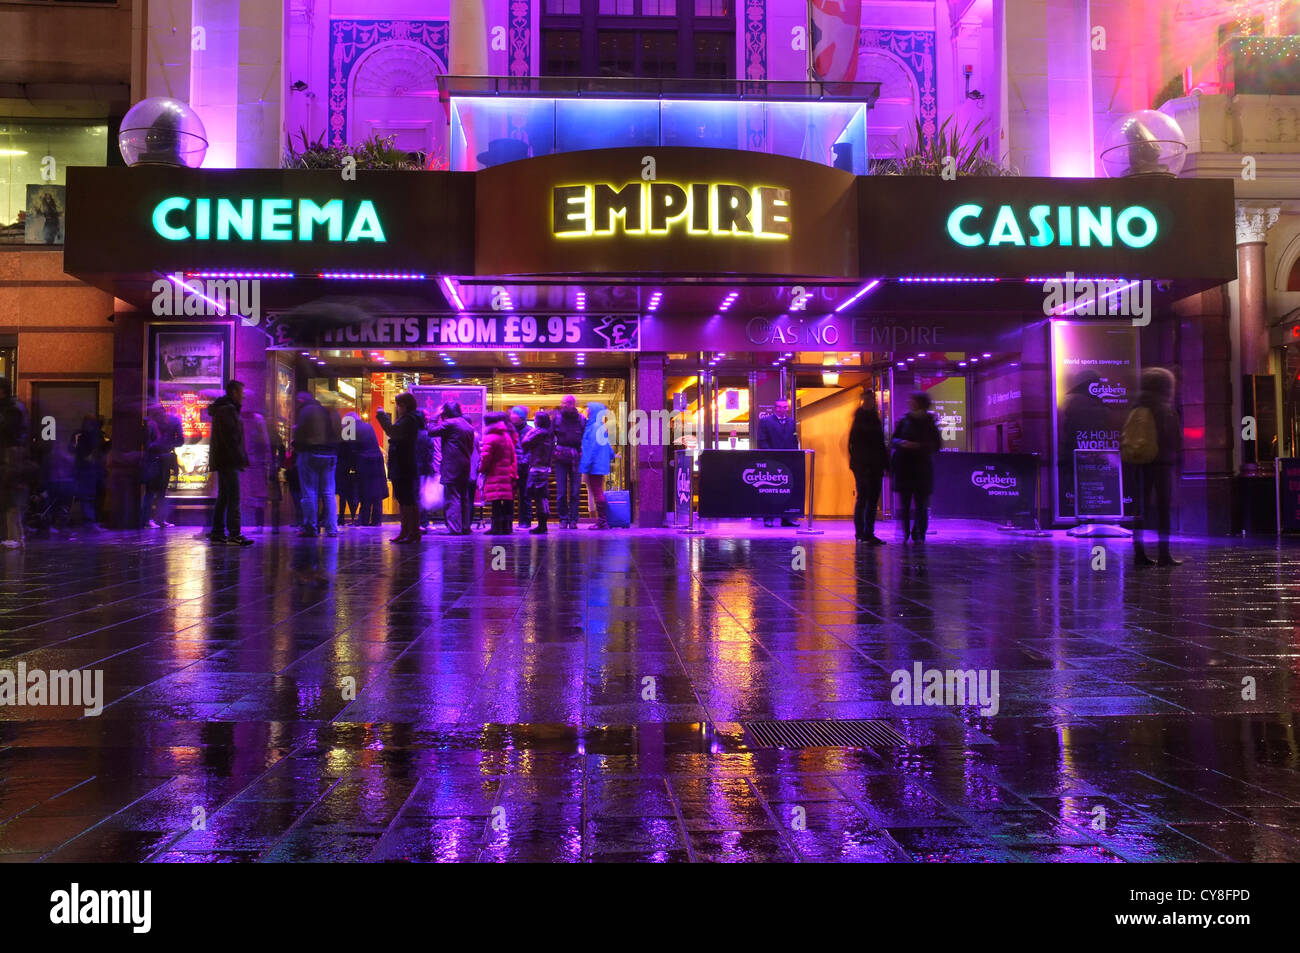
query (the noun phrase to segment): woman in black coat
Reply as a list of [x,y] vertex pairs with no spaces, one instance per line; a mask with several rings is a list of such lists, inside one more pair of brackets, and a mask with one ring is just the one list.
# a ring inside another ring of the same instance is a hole
[[[894,491],[900,495],[901,515],[905,543],[910,538],[913,543],[924,542],[928,524],[928,508],[934,481],[933,456],[940,449],[941,439],[937,423],[929,411],[931,400],[927,394],[918,392],[911,396],[909,412],[898,421],[891,442],[894,449],[892,469]],[[916,505],[915,526],[912,522],[913,501]]]
[[856,498],[854,514],[855,536],[857,540],[883,546],[885,541],[875,535],[874,529],[884,473],[888,465],[888,454],[883,427],[873,392],[864,390],[861,404],[855,414],[848,438],[849,466],[854,475],[856,484]]
[[398,416],[395,421],[384,411],[377,411],[376,418],[389,438],[388,470],[394,497],[400,507],[401,531],[392,541],[399,543],[419,542],[420,536],[419,530],[417,444],[418,436],[426,428],[426,419],[417,406],[415,398],[410,393],[401,393],[395,400]]
[[360,505],[356,521],[357,525],[370,526],[380,526],[382,502],[388,497],[388,478],[383,456],[374,427],[354,412],[347,416],[356,416],[355,433],[352,450],[355,462],[357,489]]

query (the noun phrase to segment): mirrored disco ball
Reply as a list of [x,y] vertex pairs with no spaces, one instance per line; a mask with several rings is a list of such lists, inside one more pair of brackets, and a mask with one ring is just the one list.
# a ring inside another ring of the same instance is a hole
[[185,102],[166,97],[149,97],[134,105],[123,119],[119,136],[119,148],[127,165],[162,165],[195,168],[201,166],[208,147],[206,131],[196,112]]

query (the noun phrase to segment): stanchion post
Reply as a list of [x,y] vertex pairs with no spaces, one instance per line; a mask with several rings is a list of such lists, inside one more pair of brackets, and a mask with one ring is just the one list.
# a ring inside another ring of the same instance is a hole
[[808,495],[809,503],[806,527],[798,529],[796,535],[822,535],[823,531],[813,528],[815,509],[815,451],[806,448],[803,452],[809,456],[809,491]]
[[694,527],[696,485],[695,487],[695,466],[696,452],[692,451],[689,455],[688,465],[689,483],[688,516],[688,529],[678,531],[684,535],[702,535],[705,531]]

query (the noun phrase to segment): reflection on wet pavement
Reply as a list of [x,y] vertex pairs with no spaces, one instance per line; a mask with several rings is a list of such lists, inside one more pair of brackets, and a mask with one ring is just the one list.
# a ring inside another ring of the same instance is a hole
[[[1300,860],[1300,637],[1300,546],[1209,542],[1184,544],[1185,567],[1134,572],[1121,545],[1112,541],[1108,571],[1092,572],[1088,543],[961,531],[924,548],[857,549],[843,534],[689,538],[658,532],[427,539],[420,548],[390,547],[378,530],[349,530],[338,541],[264,537],[252,550],[212,549],[181,532],[34,545],[0,556],[0,671],[102,670],[105,710],[95,718],[74,707],[0,706],[0,861],[273,861],[1072,861]],[[743,721],[882,718],[909,739],[906,749],[751,749]],[[998,671],[999,713],[982,717],[976,705],[893,705],[891,673],[922,669]],[[792,546],[807,546],[807,569],[792,568]],[[504,546],[505,569],[493,569],[492,545]]]

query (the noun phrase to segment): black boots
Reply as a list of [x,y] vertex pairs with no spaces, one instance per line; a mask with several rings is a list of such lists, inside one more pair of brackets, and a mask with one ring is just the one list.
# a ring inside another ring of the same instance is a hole
[[1147,555],[1142,541],[1135,534],[1134,541],[1134,565],[1139,568],[1155,566],[1168,567],[1175,567],[1183,564],[1183,560],[1173,558],[1168,541],[1163,541],[1159,544],[1157,561],[1150,559]]
[[399,535],[391,540],[395,543],[413,543],[419,541],[421,537],[419,526],[419,510],[418,505],[401,505],[399,509],[400,531]]

